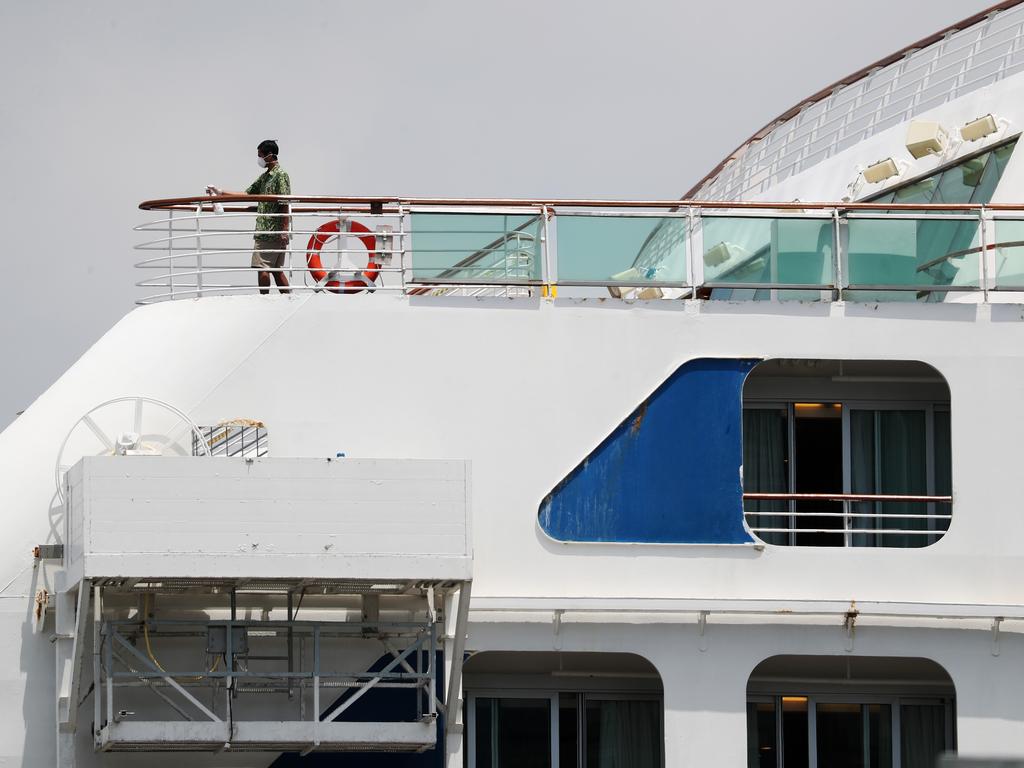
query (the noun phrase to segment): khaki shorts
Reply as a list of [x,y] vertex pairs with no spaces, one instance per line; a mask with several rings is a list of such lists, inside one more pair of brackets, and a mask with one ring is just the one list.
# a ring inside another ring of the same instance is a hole
[[252,255],[251,266],[258,269],[282,268],[285,260],[285,251],[288,247],[289,243],[287,236],[275,238],[254,240],[254,250]]

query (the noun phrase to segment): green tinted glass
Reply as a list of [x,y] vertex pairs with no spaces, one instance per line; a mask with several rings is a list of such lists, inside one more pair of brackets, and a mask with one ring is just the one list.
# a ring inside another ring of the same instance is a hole
[[626,285],[641,285],[646,282],[686,283],[686,219],[665,217],[593,216],[559,215],[557,219],[557,258],[558,278],[560,282],[585,281],[612,281]]
[[[881,216],[877,218],[851,218],[848,222],[848,239],[847,256],[848,284],[852,287],[870,290],[870,286],[921,286],[923,290],[937,286],[979,286],[979,227],[976,219],[900,219]],[[911,292],[854,293],[848,297],[857,300],[889,300],[942,299],[944,292],[925,292],[920,297]]]
[[[705,281],[719,285],[712,298],[740,299],[744,298],[769,299],[768,285],[777,284],[827,286],[833,282],[833,227],[831,219],[768,218],[708,217],[703,220],[704,266]],[[777,292],[777,299],[819,299],[819,290],[782,290]],[[766,289],[722,287],[723,283],[766,285]]]
[[1008,220],[1000,219],[995,221],[995,242],[994,263],[995,285],[1000,288],[1019,288],[1024,287],[1024,220]]
[[408,256],[414,279],[442,282],[455,281],[505,282],[511,280],[539,280],[541,276],[541,239],[542,221],[540,215],[415,213],[410,216],[411,221],[410,252]]

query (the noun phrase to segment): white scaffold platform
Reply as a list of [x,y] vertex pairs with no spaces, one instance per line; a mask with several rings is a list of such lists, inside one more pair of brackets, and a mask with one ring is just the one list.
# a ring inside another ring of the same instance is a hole
[[[86,690],[93,690],[93,743],[97,751],[424,751],[439,744],[438,716],[460,723],[461,678],[472,573],[469,462],[456,460],[253,458],[127,455],[86,457],[69,469],[64,486],[65,534],[56,596],[59,763],[74,765],[73,739]],[[372,690],[390,698],[368,718],[362,697]]]

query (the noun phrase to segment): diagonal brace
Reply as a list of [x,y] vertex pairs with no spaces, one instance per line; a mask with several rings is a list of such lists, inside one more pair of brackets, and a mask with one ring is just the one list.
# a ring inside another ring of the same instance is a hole
[[[412,674],[417,674],[417,672],[405,658],[400,658],[400,664],[404,670]],[[399,652],[388,642],[384,640],[383,645],[394,658],[399,658]],[[444,714],[445,712],[445,704],[434,694],[434,701],[437,708]]]
[[[194,721],[194,718],[184,709],[177,704],[168,696],[157,688],[152,681],[145,677],[141,677],[140,681],[144,683],[151,691],[166,703],[187,721]],[[120,662],[126,668],[131,672],[137,673],[137,670],[130,665],[119,653],[113,652],[113,658]]]
[[[355,694],[348,699],[332,713],[322,720],[326,722],[332,722],[342,713],[377,684],[381,681],[382,677],[374,677],[358,689]],[[424,639],[421,634],[413,644],[412,644],[381,670],[376,674],[380,675],[385,674],[391,671],[405,659],[415,650],[421,648]]]
[[123,647],[152,671],[160,674],[161,678],[204,714],[213,722],[224,722],[218,716],[204,705],[171,677],[163,673],[132,645],[116,630],[112,630],[111,635]]

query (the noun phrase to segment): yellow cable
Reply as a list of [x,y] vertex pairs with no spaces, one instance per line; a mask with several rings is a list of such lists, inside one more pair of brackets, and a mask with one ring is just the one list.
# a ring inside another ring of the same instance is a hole
[[[144,597],[144,611],[143,632],[145,645],[148,657],[161,672],[168,674],[166,669],[159,662],[152,651],[148,629],[149,599],[150,595],[147,592]],[[221,657],[217,656],[212,667],[207,672],[207,674],[217,671]],[[183,676],[175,679],[194,681],[202,680],[202,676]]]

